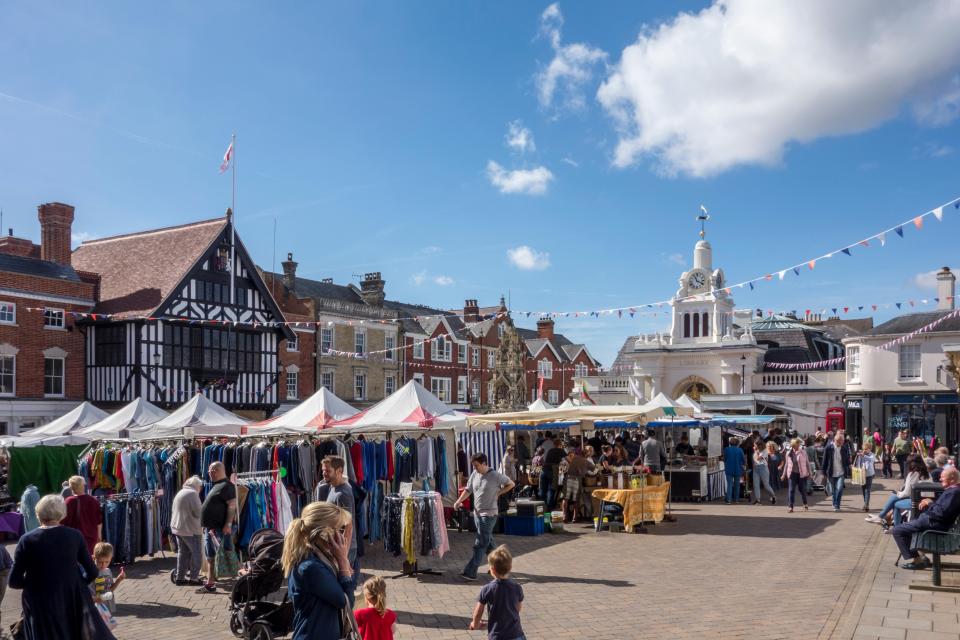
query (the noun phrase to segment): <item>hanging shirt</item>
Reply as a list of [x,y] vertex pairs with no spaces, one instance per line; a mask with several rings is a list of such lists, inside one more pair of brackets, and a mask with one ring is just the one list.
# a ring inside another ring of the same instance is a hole
[[422,436],[416,440],[417,454],[417,478],[433,478],[435,470],[433,447],[433,441],[430,437]]

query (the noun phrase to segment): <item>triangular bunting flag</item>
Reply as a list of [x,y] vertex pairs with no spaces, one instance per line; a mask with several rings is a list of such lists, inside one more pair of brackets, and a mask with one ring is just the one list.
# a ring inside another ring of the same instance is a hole
[[933,210],[933,213],[935,217],[936,217],[938,221],[942,221],[943,215],[943,207],[941,206]]
[[881,244],[881,246],[885,246],[885,243],[886,235],[884,231],[883,233],[881,233],[876,236],[879,240]]
[[877,311],[878,308],[876,304],[872,305],[871,306],[871,307],[873,311]]
[[800,273],[799,268],[795,267],[794,266],[793,270],[795,274],[799,276]]
[[939,303],[940,300],[939,297],[935,297],[934,300],[935,302]]
[[895,304],[898,309],[900,309],[903,303],[897,302]]
[[864,307],[862,306],[858,306],[858,311],[862,311]]
[[843,253],[849,256],[851,256],[852,255],[850,249],[848,248],[844,248],[840,251]]
[[781,270],[778,274],[779,280],[783,281],[786,271],[787,270]]
[[923,223],[923,216],[918,216],[913,219],[913,223],[917,229],[922,229]]
[[904,235],[903,227],[902,226],[898,226],[895,230],[898,236],[903,237]]
[[860,241],[858,244],[865,247],[869,247],[869,243],[867,239]]
[[754,286],[752,282],[747,284],[749,284],[750,291],[751,290],[755,289],[754,288]]
[[837,313],[837,308],[832,308],[832,311],[835,316]]
[[845,314],[848,313],[849,309],[849,307],[845,307],[844,306],[843,311]]
[[815,266],[816,260],[810,260],[807,264],[809,268],[809,269],[813,270]]

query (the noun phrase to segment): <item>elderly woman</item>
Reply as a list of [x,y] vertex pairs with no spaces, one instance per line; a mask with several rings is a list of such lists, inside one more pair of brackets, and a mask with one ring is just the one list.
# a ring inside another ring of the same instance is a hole
[[92,626],[95,632],[92,637],[113,639],[113,635],[107,629],[95,608],[87,585],[95,579],[98,572],[81,533],[59,524],[66,516],[66,505],[60,495],[47,495],[38,502],[36,512],[41,526],[23,536],[17,545],[9,580],[9,587],[23,590],[22,601],[24,632],[27,640],[74,640],[80,638],[83,625]]
[[806,479],[810,477],[811,473],[810,463],[805,448],[801,446],[802,442],[798,437],[790,441],[790,446],[786,451],[781,479],[788,483],[788,512],[793,513],[795,502],[795,492],[799,491],[803,504],[804,511],[808,510],[807,494],[804,490]]
[[94,546],[101,540],[102,513],[99,501],[86,493],[85,479],[80,476],[72,476],[68,482],[72,495],[65,499],[66,511],[66,516],[63,521],[64,525],[80,531],[85,541],[88,551],[92,555]]
[[201,504],[199,493],[202,488],[202,480],[197,476],[192,476],[184,482],[183,487],[174,498],[171,510],[171,531],[176,537],[178,548],[177,564],[172,577],[175,584],[179,586],[189,585],[198,586],[203,584],[199,577],[202,559],[201,552],[201,543],[202,531],[200,518]]

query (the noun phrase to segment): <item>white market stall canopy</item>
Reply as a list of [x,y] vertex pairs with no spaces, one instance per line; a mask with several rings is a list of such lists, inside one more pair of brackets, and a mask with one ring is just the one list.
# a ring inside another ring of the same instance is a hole
[[348,404],[332,393],[325,387],[321,387],[317,392],[292,409],[277,417],[250,425],[245,429],[246,435],[279,435],[291,433],[314,433],[327,428],[336,422],[344,420],[357,414],[358,410]]
[[684,394],[675,400],[675,404],[692,409],[695,414],[703,414],[703,406],[691,398],[686,394]]
[[540,397],[528,406],[527,409],[529,411],[540,411],[549,410],[554,408],[553,406],[546,402]]
[[467,422],[471,427],[483,425],[512,424],[533,425],[565,422],[602,421],[633,422],[658,418],[669,415],[691,415],[694,411],[685,407],[663,407],[656,399],[642,406],[626,405],[599,405],[563,407],[542,411],[533,411],[511,412],[467,416]]
[[127,431],[132,428],[141,427],[155,423],[167,417],[168,413],[142,398],[137,398],[106,418],[90,426],[75,432],[76,435],[83,436],[92,440],[124,438],[128,437]]
[[332,428],[338,432],[362,433],[367,432],[447,428],[461,431],[465,426],[466,414],[451,408],[413,379],[391,395],[375,405],[350,417],[333,424]]
[[571,398],[568,397],[558,408],[567,409],[577,407],[582,405],[579,401],[575,401]]
[[202,393],[198,393],[189,401],[163,419],[148,425],[129,429],[131,439],[175,438],[184,435],[185,429],[192,429],[195,435],[239,435],[243,426],[249,425],[249,420],[236,415],[205,397]]
[[32,439],[53,436],[61,436],[73,433],[81,429],[91,426],[107,417],[109,414],[88,402],[83,402],[71,411],[45,425],[23,433],[23,437]]

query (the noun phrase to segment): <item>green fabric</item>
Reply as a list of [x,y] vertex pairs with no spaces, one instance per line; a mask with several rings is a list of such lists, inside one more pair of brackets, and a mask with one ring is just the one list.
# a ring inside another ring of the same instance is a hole
[[77,474],[77,458],[84,449],[85,445],[66,445],[61,446],[12,447],[8,449],[10,456],[8,483],[10,495],[17,499],[29,484],[37,486],[41,496],[52,493],[60,493],[62,482]]

